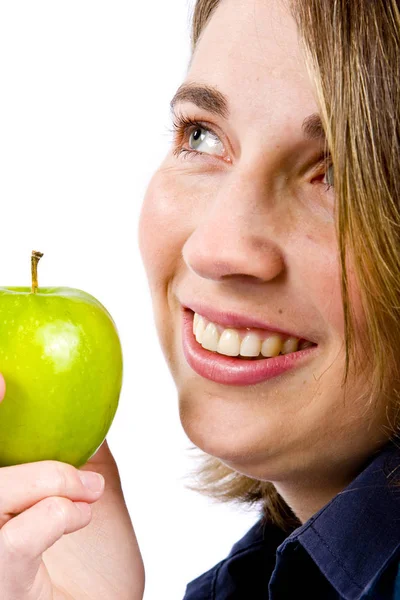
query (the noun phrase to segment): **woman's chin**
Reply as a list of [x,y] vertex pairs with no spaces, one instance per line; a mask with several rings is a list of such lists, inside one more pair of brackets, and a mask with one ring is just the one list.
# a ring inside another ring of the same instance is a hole
[[264,478],[269,470],[267,465],[273,462],[283,450],[279,440],[283,436],[274,434],[273,422],[266,427],[266,423],[254,418],[254,412],[251,407],[245,408],[240,402],[235,409],[231,402],[220,397],[207,395],[203,391],[196,394],[192,389],[179,396],[179,410],[181,423],[186,434],[193,444],[204,452],[219,459],[231,468],[251,477]]

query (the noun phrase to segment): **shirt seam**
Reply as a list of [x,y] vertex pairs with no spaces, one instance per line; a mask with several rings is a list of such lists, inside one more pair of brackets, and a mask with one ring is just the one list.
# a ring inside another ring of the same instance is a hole
[[353,578],[339,558],[334,554],[329,546],[326,542],[320,535],[316,529],[311,525],[311,528],[322,544],[328,551],[332,557],[339,565],[352,583],[362,592],[364,588],[358,583]]

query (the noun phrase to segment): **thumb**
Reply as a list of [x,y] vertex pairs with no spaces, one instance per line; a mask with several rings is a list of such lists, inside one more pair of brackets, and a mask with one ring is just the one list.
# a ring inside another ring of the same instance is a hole
[[87,462],[84,466],[80,467],[81,470],[89,470],[97,472],[103,475],[107,481],[106,485],[108,489],[115,489],[120,490],[121,486],[121,482],[118,469],[117,464],[111,452],[106,438],[92,457]]
[[0,374],[0,403],[4,398],[6,390],[6,384],[4,378],[2,374]]

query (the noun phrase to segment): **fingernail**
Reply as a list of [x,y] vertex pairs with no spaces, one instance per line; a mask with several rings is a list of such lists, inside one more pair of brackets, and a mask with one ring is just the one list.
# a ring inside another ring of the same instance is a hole
[[83,471],[85,472],[81,472],[79,476],[84,486],[91,491],[96,492],[101,492],[104,487],[105,481],[103,476],[97,473],[93,472]]

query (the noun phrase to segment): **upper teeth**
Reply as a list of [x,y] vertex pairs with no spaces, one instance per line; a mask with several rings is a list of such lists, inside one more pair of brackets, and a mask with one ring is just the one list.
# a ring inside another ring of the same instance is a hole
[[[225,328],[209,321],[195,312],[193,324],[193,332],[197,341],[205,349],[229,356],[258,357],[260,354],[265,357],[272,357],[293,352],[298,349],[299,339],[292,337],[286,338],[278,333],[266,333],[264,337],[260,337],[257,333],[250,332],[241,337],[238,331],[232,328]],[[300,349],[311,346],[312,342],[302,342]]]

